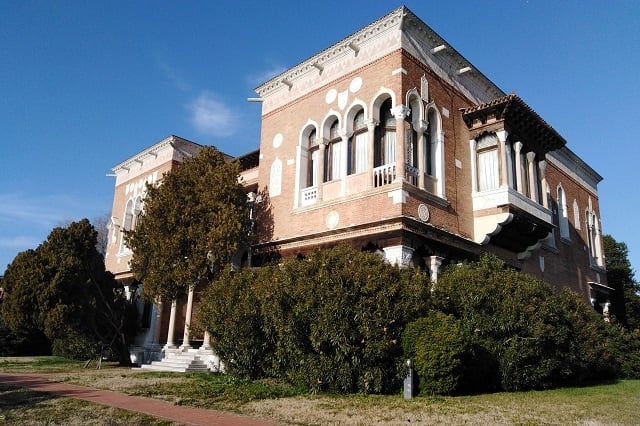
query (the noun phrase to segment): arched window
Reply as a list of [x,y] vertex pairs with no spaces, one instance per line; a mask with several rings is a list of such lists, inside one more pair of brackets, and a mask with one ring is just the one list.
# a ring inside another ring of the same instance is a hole
[[124,231],[129,231],[133,229],[132,227],[133,225],[134,217],[133,200],[129,200],[127,203],[125,211],[123,227]]
[[325,172],[324,181],[326,182],[339,179],[343,176],[345,167],[344,166],[344,162],[342,150],[343,142],[339,130],[339,121],[336,119],[332,124],[329,131],[329,141],[325,153]]
[[476,144],[477,166],[477,183],[478,191],[487,191],[499,188],[499,169],[498,146],[498,140],[496,134],[487,134],[478,139]]
[[428,115],[428,125],[424,140],[424,155],[425,173],[431,176],[435,176],[436,163],[436,159],[434,155],[434,149],[437,145],[439,133],[439,122],[435,108],[429,108]]
[[586,212],[586,218],[585,222],[587,237],[587,243],[589,247],[590,262],[594,265],[603,266],[603,261],[601,252],[600,235],[600,226],[598,218],[595,213],[591,208],[591,202],[590,207]]
[[364,172],[367,168],[367,147],[368,143],[367,138],[367,126],[365,122],[364,111],[362,110],[355,115],[353,123],[353,135],[349,140],[347,165],[348,167],[347,173],[352,174]]
[[380,110],[380,125],[376,128],[374,148],[374,166],[377,167],[394,163],[396,159],[396,119],[391,111],[392,104],[390,98],[382,103]]
[[563,186],[558,186],[557,193],[558,213],[558,217],[560,233],[560,238],[570,242],[568,214],[566,198],[566,195],[562,187]]
[[319,146],[317,137],[317,133],[315,129],[313,129],[307,138],[308,146],[307,174],[306,179],[306,187],[313,187],[318,185],[319,157]]

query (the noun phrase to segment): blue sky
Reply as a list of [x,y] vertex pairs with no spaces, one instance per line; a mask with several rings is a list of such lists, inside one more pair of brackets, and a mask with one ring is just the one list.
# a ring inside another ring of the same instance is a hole
[[[0,210],[0,275],[18,252],[38,246],[53,227],[86,217],[105,216],[111,209],[114,179],[107,176],[112,166],[172,133],[202,144],[212,144],[234,156],[258,148],[260,132],[260,105],[246,101],[255,94],[252,90],[270,77],[302,61],[403,4],[391,1],[224,1],[66,1],[0,1]],[[569,147],[605,178],[599,186],[603,231],[628,244],[632,266],[640,269],[640,232],[635,220],[640,209],[639,127],[635,109],[640,97],[640,2],[633,0],[563,0],[445,1],[405,0],[405,4],[505,92],[515,92],[568,140]]]

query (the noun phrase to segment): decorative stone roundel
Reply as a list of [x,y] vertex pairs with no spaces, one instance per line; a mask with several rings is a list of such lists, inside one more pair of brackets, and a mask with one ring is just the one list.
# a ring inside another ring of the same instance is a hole
[[336,89],[332,89],[328,91],[325,98],[325,102],[328,104],[330,104],[334,102],[336,100],[337,96],[337,91]]
[[356,93],[362,86],[362,82],[363,84],[362,78],[358,77],[355,77],[351,82],[349,86],[349,89],[351,93]]
[[418,207],[418,215],[420,219],[424,222],[428,222],[430,217],[430,213],[428,207],[424,204],[420,204]]
[[326,220],[326,225],[328,229],[335,229],[338,224],[339,220],[339,215],[336,211],[332,211],[327,215]]
[[283,136],[281,133],[277,133],[274,137],[273,141],[272,143],[274,148],[279,148],[281,145],[283,141]]

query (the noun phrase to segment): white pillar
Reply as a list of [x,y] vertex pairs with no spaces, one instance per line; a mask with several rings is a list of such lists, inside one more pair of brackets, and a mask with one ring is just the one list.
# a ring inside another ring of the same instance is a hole
[[162,313],[163,309],[163,305],[161,299],[158,298],[152,307],[153,311],[153,320],[151,324],[151,333],[152,337],[151,346],[154,347],[159,347],[161,326]]
[[469,143],[470,147],[471,159],[471,164],[472,186],[472,195],[478,192],[477,164],[477,144],[475,139],[470,139]]
[[528,169],[529,179],[528,178],[529,186],[529,197],[533,202],[538,202],[537,195],[538,194],[537,187],[537,181],[535,178],[535,152],[528,152],[526,155]]
[[522,142],[517,142],[513,144],[515,155],[516,182],[516,188],[519,193],[524,194],[523,181],[521,162],[521,157],[520,153],[522,148]]
[[172,301],[169,322],[168,333],[167,338],[167,342],[164,349],[175,349],[176,347],[174,339],[176,308],[177,302],[175,298]]
[[192,284],[189,288],[187,304],[184,329],[183,336],[183,343],[180,347],[181,351],[185,351],[191,348],[190,341],[190,336],[189,336],[191,320],[194,292],[194,287]]
[[496,133],[499,143],[499,165],[500,175],[499,179],[500,183],[500,187],[505,188],[509,186],[508,176],[507,159],[509,155],[506,148],[506,144],[507,132],[503,130]]
[[545,208],[549,208],[548,202],[548,198],[546,192],[547,185],[546,176],[546,164],[547,166],[546,160],[542,160],[538,162],[538,165],[540,181],[542,197],[541,203]]
[[429,269],[431,281],[431,286],[430,290],[432,294],[435,290],[435,285],[437,282],[440,268],[444,259],[443,257],[437,256],[428,256],[429,265]]
[[326,140],[320,140],[319,145],[318,163],[317,194],[317,201],[319,202],[323,200],[323,190],[325,171],[325,159],[327,143]]
[[204,332],[203,342],[202,346],[198,349],[203,350],[210,350],[212,349],[210,341],[210,333],[207,331]]
[[418,187],[425,190],[425,175],[428,169],[428,162],[431,162],[431,158],[426,158],[426,152],[429,152],[425,148],[427,143],[431,143],[430,139],[426,137],[428,129],[429,122],[424,120],[420,120],[418,127],[418,142],[417,140],[418,148]]
[[349,167],[348,160],[348,155],[349,139],[350,135],[344,131],[340,131],[341,140],[342,142],[340,155],[342,160],[341,169],[341,195],[346,195],[346,186],[347,172]]
[[367,138],[368,138],[367,143],[367,171],[369,178],[369,182],[368,187],[373,189],[374,185],[374,175],[373,175],[375,152],[375,129],[378,124],[376,120],[372,119],[368,119],[366,124],[368,129]]
[[405,180],[406,172],[406,128],[409,123],[406,123],[405,118],[409,116],[411,109],[401,104],[394,107],[391,111],[396,120],[396,180],[401,182]]

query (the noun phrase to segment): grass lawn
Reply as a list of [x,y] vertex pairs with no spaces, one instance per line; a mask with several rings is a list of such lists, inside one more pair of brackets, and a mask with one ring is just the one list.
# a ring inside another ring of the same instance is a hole
[[[85,370],[84,364],[53,357],[35,357],[31,358],[0,358],[0,371],[48,373],[53,380],[163,399],[177,404],[211,408],[267,418],[284,425],[317,425],[342,424],[359,425],[454,424],[565,425],[569,424],[592,425],[632,425],[640,423],[640,381],[624,381],[596,386],[531,392],[503,393],[453,397],[417,397],[406,402],[400,394],[380,396],[376,395],[310,395],[301,390],[276,381],[252,381],[236,380],[223,375],[206,374],[147,373],[105,364],[101,370],[95,370],[95,363]],[[10,419],[34,419],[18,424],[168,424],[160,421],[152,423],[151,419],[108,408],[81,410],[88,403],[59,398],[44,397],[30,391],[12,389],[0,384],[0,424]],[[92,423],[92,415],[97,415],[101,421]],[[63,417],[72,414],[78,418]],[[49,421],[37,422],[46,417]]]

